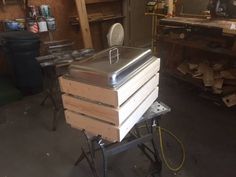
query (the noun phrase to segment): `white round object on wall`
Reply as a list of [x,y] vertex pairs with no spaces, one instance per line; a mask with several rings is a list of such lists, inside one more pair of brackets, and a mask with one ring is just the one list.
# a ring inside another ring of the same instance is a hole
[[124,39],[124,30],[123,26],[119,23],[115,23],[110,29],[108,34],[107,37],[109,47],[115,46],[119,46],[123,45]]

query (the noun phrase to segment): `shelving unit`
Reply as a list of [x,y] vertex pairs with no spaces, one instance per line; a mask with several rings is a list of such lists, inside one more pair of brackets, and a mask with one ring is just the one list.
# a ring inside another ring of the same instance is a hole
[[[235,74],[230,72],[232,68],[233,70],[236,57],[236,51],[234,50],[233,43],[235,43],[235,35],[231,33],[227,35],[225,29],[230,26],[231,20],[211,20],[195,18],[185,18],[178,17],[174,18],[161,20],[160,27],[162,30],[160,36],[160,43],[167,48],[162,48],[163,54],[166,58],[164,73],[168,75],[193,86],[199,90],[201,90],[204,97],[220,104],[223,103],[222,98],[235,92],[236,88],[234,84],[236,81],[234,78],[230,81],[233,83],[228,83],[229,77],[223,75],[221,72],[226,71],[233,75]],[[183,63],[191,64],[191,62],[195,63],[199,66],[195,70],[190,68],[190,72],[182,73],[181,68]],[[201,72],[202,78],[195,77],[191,72],[197,72],[197,71],[202,63],[207,63],[206,74]],[[213,69],[214,64],[222,65],[221,70]],[[212,71],[213,76],[208,78],[207,73]],[[217,83],[217,79],[221,80],[220,87]],[[212,79],[210,84],[206,84],[208,79]],[[220,74],[219,78],[217,78],[217,74]]]
[[219,54],[228,55],[234,57],[236,57],[236,52],[231,50],[232,49],[222,48],[213,48],[209,47],[207,41],[202,39],[197,40],[193,40],[175,39],[171,39],[163,36],[163,37],[160,38],[161,41],[173,44],[182,45],[180,46],[188,47],[205,51]]
[[[85,2],[87,14],[88,21],[90,30],[91,34],[93,48],[97,50],[99,50],[103,49],[107,47],[106,42],[106,35],[108,32],[111,25],[116,22],[123,23],[123,19],[126,17],[123,14],[123,7],[122,5],[123,1],[121,0],[85,0]],[[81,22],[78,15],[77,14],[73,14],[73,15],[69,17],[69,23],[73,26],[77,27],[77,29],[81,30],[81,33],[84,29],[84,25],[81,25]]]
[[[94,19],[89,19],[89,23],[103,22],[115,20],[119,20],[124,18],[126,17],[122,15],[119,15],[115,16],[102,16],[98,18]],[[75,26],[79,25],[79,20],[75,18],[78,18],[76,17],[70,17],[70,21],[71,25]]]

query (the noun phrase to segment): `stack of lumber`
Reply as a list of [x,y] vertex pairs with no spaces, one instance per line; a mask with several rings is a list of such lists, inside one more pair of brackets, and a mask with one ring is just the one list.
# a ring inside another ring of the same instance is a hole
[[236,90],[236,68],[231,66],[231,67],[227,64],[223,62],[214,62],[204,61],[197,62],[189,61],[185,61],[177,67],[177,70],[184,75],[189,75],[193,78],[197,80],[201,80],[203,85],[207,88],[209,88],[212,92],[212,93],[221,95],[225,104],[230,107],[236,105],[236,98],[233,102],[228,99],[233,100],[230,98],[235,98]]

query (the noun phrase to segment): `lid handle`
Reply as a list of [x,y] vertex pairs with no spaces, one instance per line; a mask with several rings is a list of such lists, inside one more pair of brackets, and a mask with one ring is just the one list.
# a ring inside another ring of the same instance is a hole
[[120,54],[119,53],[119,49],[118,48],[114,48],[110,50],[109,51],[109,60],[110,64],[113,64],[118,63]]

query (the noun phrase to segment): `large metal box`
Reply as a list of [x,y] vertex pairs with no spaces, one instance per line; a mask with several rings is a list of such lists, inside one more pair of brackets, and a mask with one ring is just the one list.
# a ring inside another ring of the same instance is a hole
[[[65,113],[67,122],[73,127],[79,129],[85,129],[86,131],[96,135],[100,135],[105,139],[112,141],[121,141],[132,128],[151,105],[158,98],[158,91],[160,60],[150,55],[144,54],[145,61],[142,58],[135,62],[143,61],[133,68],[130,65],[134,66],[133,62],[137,59],[134,56],[134,61],[130,57],[128,64],[123,64],[123,70],[119,70],[118,66],[111,69],[106,68],[105,72],[102,74],[101,69],[98,73],[94,68],[95,65],[89,60],[87,66],[84,62],[82,67],[75,64],[71,66],[71,74],[60,78],[61,91],[65,94],[62,95],[64,108],[66,109]],[[106,75],[105,73],[113,73],[114,82],[109,82],[109,74]],[[118,75],[123,72],[128,74],[123,78],[117,79],[120,76]],[[96,82],[93,78],[94,75],[101,79]],[[109,55],[104,57],[109,60]],[[132,49],[135,51],[138,53],[138,49]],[[146,51],[140,50],[140,54]],[[87,77],[85,75],[89,73],[92,73]],[[149,55],[149,59],[145,57]],[[103,83],[99,83],[103,79]],[[106,53],[109,49],[104,51]],[[108,64],[107,67],[111,67]],[[118,70],[122,72],[116,72]],[[130,72],[125,71],[126,69]],[[83,73],[82,76],[79,74]]]
[[120,86],[144,68],[153,61],[156,59],[152,57],[151,49],[144,49],[120,46],[118,47],[107,49],[92,56],[85,60],[76,62],[70,65],[69,72],[70,72],[70,76],[78,80],[88,83],[105,87],[109,87],[116,88]]

